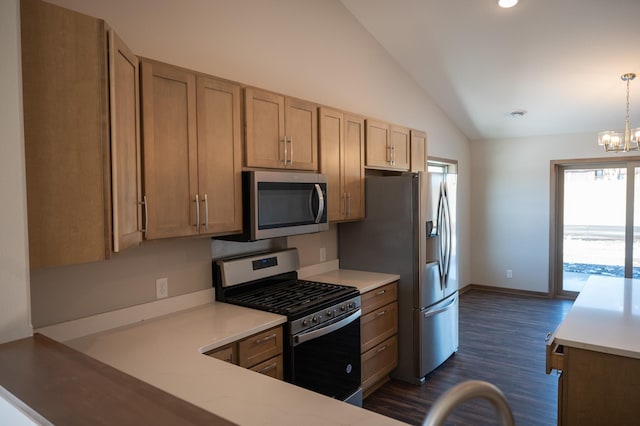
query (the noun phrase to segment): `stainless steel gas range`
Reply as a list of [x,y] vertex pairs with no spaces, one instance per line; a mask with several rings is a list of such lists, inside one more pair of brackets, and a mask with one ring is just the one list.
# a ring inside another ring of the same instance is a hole
[[213,277],[217,300],[224,302],[285,315],[288,319],[284,326],[284,379],[291,383],[358,406],[362,405],[360,349],[360,296],[357,288],[297,279],[297,270],[299,266],[298,253],[296,249],[276,251],[218,260],[213,262]]

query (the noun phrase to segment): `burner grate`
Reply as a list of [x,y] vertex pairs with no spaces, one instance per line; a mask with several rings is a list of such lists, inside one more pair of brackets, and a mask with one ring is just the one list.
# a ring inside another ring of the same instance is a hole
[[353,288],[339,285],[302,280],[291,280],[259,288],[252,288],[237,294],[228,296],[226,301],[254,308],[288,315],[302,310],[311,309],[322,304],[352,293],[357,290]]

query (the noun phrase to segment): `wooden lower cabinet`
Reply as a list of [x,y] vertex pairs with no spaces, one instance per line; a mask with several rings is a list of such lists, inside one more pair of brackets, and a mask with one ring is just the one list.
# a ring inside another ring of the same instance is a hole
[[205,353],[205,355],[249,369],[268,376],[273,377],[279,380],[283,380],[283,337],[282,326],[270,329]]
[[619,425],[636,424],[640,415],[640,359],[633,358],[577,348],[551,344],[552,350],[547,352],[547,373],[554,369],[559,372],[558,385],[558,425]]
[[389,373],[396,368],[398,360],[397,334],[398,326],[397,281],[362,294],[361,340],[361,370],[363,394],[365,398],[388,380]]

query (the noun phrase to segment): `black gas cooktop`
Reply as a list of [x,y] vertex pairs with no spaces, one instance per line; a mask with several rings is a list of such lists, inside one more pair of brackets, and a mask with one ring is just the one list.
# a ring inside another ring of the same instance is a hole
[[311,281],[295,279],[281,282],[271,282],[266,285],[257,285],[226,295],[225,302],[285,315],[292,317],[314,311],[358,295],[359,291],[354,287]]

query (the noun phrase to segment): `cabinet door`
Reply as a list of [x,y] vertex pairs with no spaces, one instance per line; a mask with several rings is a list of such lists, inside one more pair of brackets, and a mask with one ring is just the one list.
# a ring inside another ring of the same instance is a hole
[[144,158],[144,176],[147,213],[146,238],[151,239],[192,235],[197,233],[196,224],[197,167],[196,124],[196,83],[194,74],[167,65],[144,61],[141,65],[142,79],[142,134]]
[[427,172],[427,146],[426,133],[418,130],[410,130],[411,146],[410,145],[411,154],[411,172]]
[[339,221],[343,219],[343,215],[346,209],[346,195],[343,189],[343,174],[342,151],[344,135],[343,134],[343,113],[338,111],[326,108],[320,108],[320,172],[326,175],[328,184],[327,195],[328,199],[327,204],[329,221]]
[[198,150],[198,189],[200,204],[200,233],[215,234],[238,232],[242,230],[241,146],[240,95],[240,87],[232,83],[202,76],[197,79]]
[[138,59],[111,29],[109,35],[109,69],[111,140],[111,170],[113,251],[118,252],[124,249],[140,244],[142,239],[140,155],[139,118],[139,74]]
[[293,169],[314,171],[318,169],[317,116],[317,105],[306,101],[287,97],[285,100],[285,135],[287,139],[287,145],[286,152],[287,156],[286,167]]
[[410,168],[411,156],[410,145],[410,132],[408,128],[396,126],[390,126],[389,138],[389,142],[391,150],[390,154],[391,158],[391,169],[404,170],[408,171]]
[[371,167],[388,168],[390,164],[389,125],[383,122],[367,119],[366,122],[366,166]]
[[362,352],[366,352],[383,341],[396,334],[397,334],[398,324],[397,302],[393,302],[365,315],[361,319],[361,340]]
[[344,118],[344,143],[343,154],[344,162],[344,191],[346,195],[346,209],[345,218],[349,220],[363,219],[365,215],[365,196],[364,185],[365,181],[364,170],[364,150],[365,146],[364,142],[365,124],[363,118],[345,113]]
[[252,88],[245,88],[246,163],[246,167],[285,168],[284,135],[285,118],[284,113],[284,96]]
[[20,1],[24,128],[30,268],[37,268],[103,260],[110,256],[110,197],[108,123],[106,35],[103,21],[37,0]]

